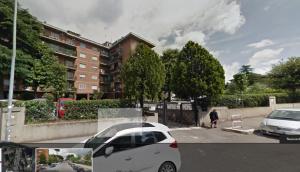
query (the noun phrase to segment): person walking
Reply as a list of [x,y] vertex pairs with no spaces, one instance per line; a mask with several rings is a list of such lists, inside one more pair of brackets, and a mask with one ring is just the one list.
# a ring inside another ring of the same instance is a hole
[[218,118],[219,120],[218,114],[215,108],[212,112],[210,112],[209,116],[210,114],[211,123],[211,128],[214,128],[212,127],[217,128],[217,124]]

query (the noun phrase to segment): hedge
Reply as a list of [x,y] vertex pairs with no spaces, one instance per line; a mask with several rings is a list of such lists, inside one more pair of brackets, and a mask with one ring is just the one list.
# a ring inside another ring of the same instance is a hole
[[[55,118],[55,107],[53,102],[44,100],[31,100],[29,101],[18,101],[14,102],[14,107],[25,107],[25,123],[36,123],[41,122],[54,120]],[[5,108],[8,106],[8,102],[1,102],[0,105],[1,108]]]
[[271,96],[275,96],[276,98],[276,102],[279,103],[293,103],[300,102],[300,96],[296,95],[293,95],[285,93],[274,93],[270,94],[255,94],[235,95],[223,95],[219,98],[213,101],[212,100],[212,105],[215,106],[226,106],[230,108],[250,107],[260,107],[269,106],[269,97]]
[[65,102],[65,112],[64,119],[67,120],[89,119],[97,119],[98,115],[98,109],[101,108],[122,108],[131,107],[131,104],[126,100],[80,100],[78,101],[69,101]]
[[50,101],[40,100],[33,100],[29,101],[25,101],[24,103],[26,108],[25,117],[25,123],[35,123],[42,122],[51,121],[56,119],[56,114],[55,110],[56,110],[54,103]]

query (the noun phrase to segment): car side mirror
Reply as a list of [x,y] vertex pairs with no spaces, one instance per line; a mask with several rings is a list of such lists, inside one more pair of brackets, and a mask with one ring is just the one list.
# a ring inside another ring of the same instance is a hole
[[112,146],[108,147],[105,149],[105,155],[108,156],[112,154],[113,153],[114,147]]

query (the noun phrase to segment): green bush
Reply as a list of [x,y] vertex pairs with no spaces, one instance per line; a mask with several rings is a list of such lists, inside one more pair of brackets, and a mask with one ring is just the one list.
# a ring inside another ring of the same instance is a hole
[[120,108],[131,107],[130,103],[128,101],[124,100],[81,100],[77,101],[69,101],[65,102],[65,112],[64,119],[69,120],[88,119],[97,119],[98,113],[98,109],[101,108]]
[[260,107],[269,106],[269,96],[275,96],[276,98],[276,102],[279,103],[293,103],[300,102],[300,96],[298,95],[293,95],[285,93],[271,93],[269,94],[255,94],[235,95],[224,95],[217,99],[213,101],[212,100],[212,105],[215,106],[226,106],[230,108],[250,107]]
[[25,117],[25,123],[31,123],[48,121],[56,119],[55,118],[55,107],[53,102],[47,101],[36,100],[33,100],[29,101],[25,101],[24,103],[26,108]]

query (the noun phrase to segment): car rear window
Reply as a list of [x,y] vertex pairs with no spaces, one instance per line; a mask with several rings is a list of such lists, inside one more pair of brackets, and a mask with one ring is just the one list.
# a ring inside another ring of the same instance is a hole
[[167,137],[161,132],[153,132],[154,135],[158,143],[159,142],[160,142],[166,139]]

